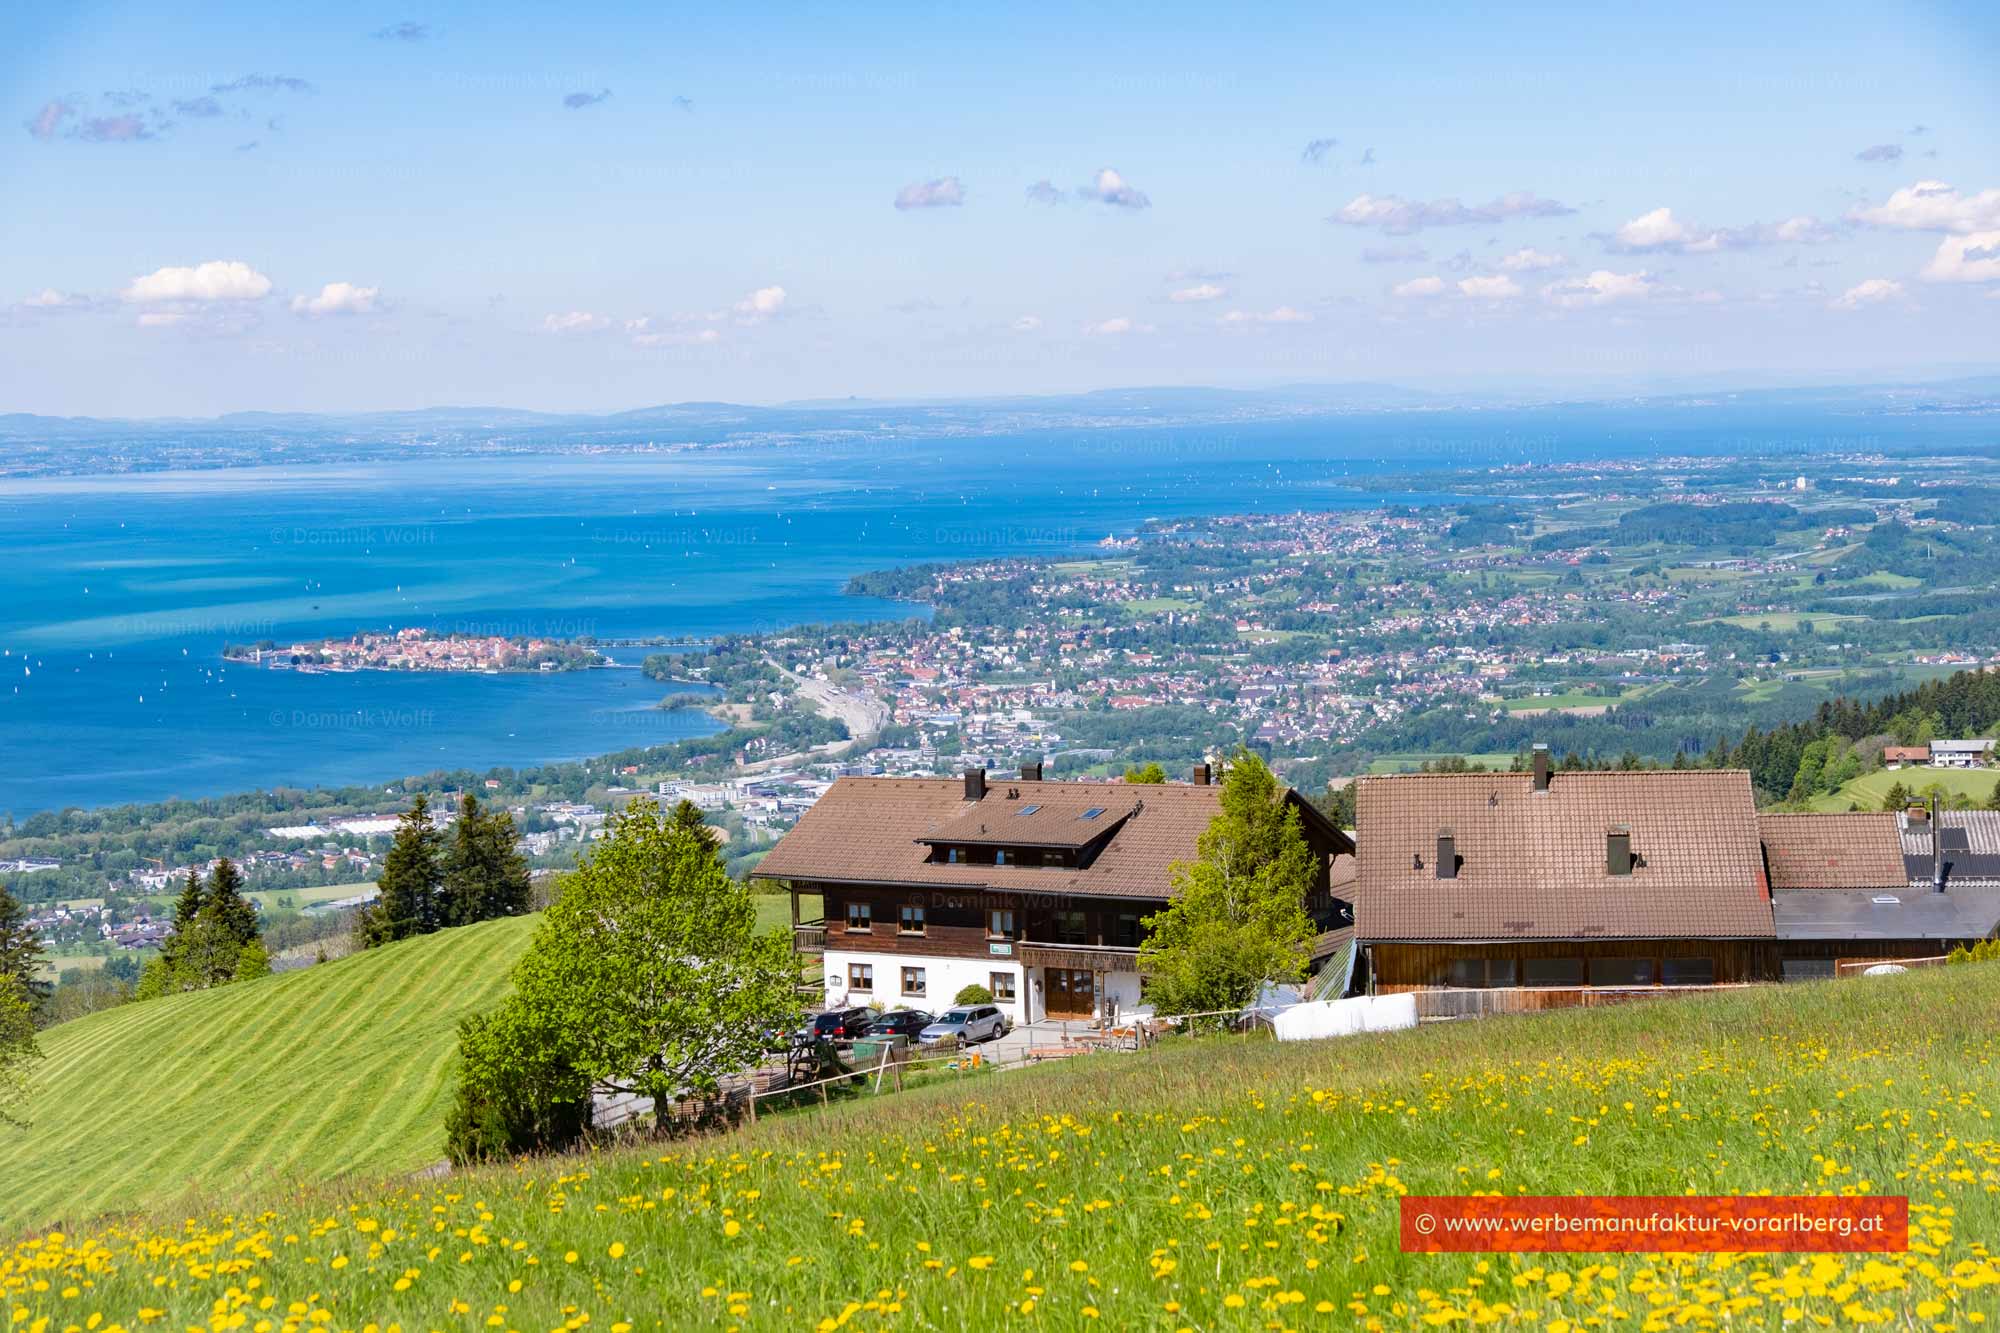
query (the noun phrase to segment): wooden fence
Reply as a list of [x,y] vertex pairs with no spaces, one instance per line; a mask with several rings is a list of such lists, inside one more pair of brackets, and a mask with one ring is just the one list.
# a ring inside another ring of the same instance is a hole
[[1751,983],[1737,983],[1720,985],[1624,987],[1520,987],[1452,989],[1445,988],[1405,991],[1415,999],[1420,1021],[1481,1017],[1490,1015],[1529,1013],[1576,1007],[1599,1007],[1674,996],[1707,994],[1748,988]]

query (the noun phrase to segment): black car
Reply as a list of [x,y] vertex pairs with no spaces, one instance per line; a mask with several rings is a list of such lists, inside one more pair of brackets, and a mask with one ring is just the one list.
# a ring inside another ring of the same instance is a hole
[[852,1007],[838,1010],[830,1010],[813,1016],[802,1031],[802,1035],[837,1040],[851,1040],[864,1034],[877,1017],[874,1011],[865,1007]]
[[902,1009],[884,1015],[873,1022],[867,1029],[867,1036],[903,1035],[914,1040],[923,1029],[934,1021],[934,1016],[927,1012],[913,1009]]

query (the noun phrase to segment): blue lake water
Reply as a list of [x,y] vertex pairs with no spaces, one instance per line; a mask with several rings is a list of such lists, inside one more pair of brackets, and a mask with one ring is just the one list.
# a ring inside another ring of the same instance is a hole
[[[544,456],[0,481],[0,810],[31,811],[295,785],[387,782],[413,772],[572,758],[702,733],[716,725],[701,711],[652,708],[664,689],[629,669],[528,676],[270,672],[223,664],[224,642],[303,638],[392,625],[478,633],[692,637],[821,621],[908,617],[914,608],[840,594],[851,574],[910,562],[1071,550],[1154,517],[1381,504],[1385,496],[1351,489],[1358,480],[1425,463],[1467,465],[1653,452],[1741,452],[1807,438],[1827,447],[1833,427],[1760,420],[1663,426],[1628,414],[1564,411],[1338,418],[1226,427],[1050,432],[1024,436],[896,440],[655,455]],[[643,649],[613,650],[635,664]]]

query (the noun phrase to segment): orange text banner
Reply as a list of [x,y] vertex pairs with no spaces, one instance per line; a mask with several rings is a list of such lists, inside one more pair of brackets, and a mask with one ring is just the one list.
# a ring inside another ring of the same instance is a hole
[[1906,1252],[1909,1210],[1907,1197],[1735,1196],[1406,1196],[1400,1200],[1401,1248],[1409,1253],[1522,1252],[1634,1253],[1639,1252]]

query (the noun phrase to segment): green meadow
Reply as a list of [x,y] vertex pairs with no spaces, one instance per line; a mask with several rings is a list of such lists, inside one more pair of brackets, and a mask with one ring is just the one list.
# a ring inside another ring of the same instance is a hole
[[[1172,1038],[1143,1055],[1093,1055],[772,1116],[714,1138],[639,1143],[429,1179],[368,1179],[360,1146],[390,1127],[322,1113],[315,1080],[297,1080],[289,1122],[216,1133],[214,1141],[311,1140],[356,1173],[330,1185],[289,1185],[282,1169],[248,1185],[237,1172],[177,1206],[96,1223],[74,1208],[63,1236],[25,1242],[0,1263],[0,1284],[25,1324],[204,1327],[238,1316],[275,1327],[674,1330],[697,1328],[1401,1329],[1486,1324],[1558,1333],[1587,1328],[1967,1328],[2000,1314],[2000,1145],[1992,1118],[2000,1103],[2000,964],[1452,1024],[1291,1046],[1248,1037]],[[1397,1236],[1403,1195],[1520,1194],[1827,1194],[1908,1197],[1913,1221],[1908,1250],[1852,1255],[1404,1254]],[[154,1080],[178,1086],[186,1066],[168,1066]]]

